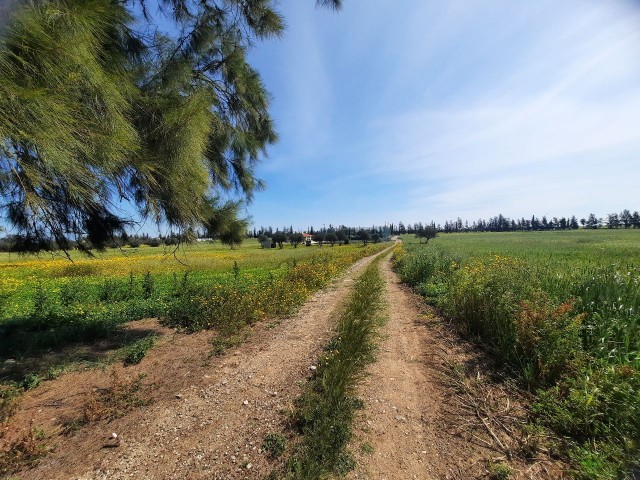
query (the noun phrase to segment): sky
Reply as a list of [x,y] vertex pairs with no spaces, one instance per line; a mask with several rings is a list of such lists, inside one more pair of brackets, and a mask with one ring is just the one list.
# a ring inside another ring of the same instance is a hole
[[640,3],[636,0],[538,0],[531,2],[492,0],[346,0],[340,12],[316,8],[314,0],[283,0],[278,4],[288,26],[283,38],[257,43],[250,57],[272,95],[272,111],[280,138],[257,169],[257,176],[268,184],[247,209],[255,226],[293,226],[296,230],[326,224],[368,225],[388,223],[488,218],[499,213],[509,217],[589,215],[640,209],[640,31]]

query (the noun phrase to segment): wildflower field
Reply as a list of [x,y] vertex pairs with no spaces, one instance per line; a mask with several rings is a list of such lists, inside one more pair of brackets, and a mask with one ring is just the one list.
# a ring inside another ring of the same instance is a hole
[[363,246],[357,245],[271,249],[262,249],[256,241],[247,241],[242,247],[233,250],[218,244],[205,243],[184,247],[177,251],[149,247],[113,249],[91,258],[76,253],[72,262],[60,256],[23,257],[7,254],[0,255],[0,361],[30,357],[78,343],[109,337],[125,322],[148,317],[161,317],[165,323],[191,331],[204,328],[231,329],[269,316],[276,317],[290,314],[314,291],[327,284],[330,279],[357,260],[385,248],[382,244]]
[[477,339],[523,387],[532,393],[531,426],[543,437],[553,431],[553,437],[544,448],[571,459],[575,468],[575,477],[586,479],[623,479],[637,462],[640,445],[640,230],[581,230],[560,232],[468,233],[442,235],[424,245],[406,235],[404,247],[393,257],[395,265],[402,278],[442,311],[465,334]]

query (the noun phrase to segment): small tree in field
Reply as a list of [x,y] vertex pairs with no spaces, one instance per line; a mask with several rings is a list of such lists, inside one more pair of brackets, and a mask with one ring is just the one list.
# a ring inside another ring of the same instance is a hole
[[326,234],[325,239],[330,245],[332,248],[338,240],[338,238],[336,234],[332,232]]
[[257,238],[261,246],[261,248],[264,248],[264,243],[269,240],[269,237],[263,233],[261,233]]
[[318,243],[319,246],[323,246],[322,245],[325,240],[325,236],[323,233],[317,232],[312,236],[312,240]]
[[[427,226],[429,227],[424,227],[419,231],[416,233],[416,237],[422,239],[422,238],[426,239],[426,244],[431,239],[436,238],[438,232],[436,228],[435,227]],[[422,240],[420,240],[420,243],[422,243]]]
[[358,232],[358,238],[362,241],[363,245],[366,245],[370,240],[371,242],[371,235],[369,231],[362,229]]
[[279,248],[283,249],[283,245],[287,240],[287,234],[281,231],[276,231],[273,235],[272,240],[276,243],[278,244]]
[[304,237],[302,233],[298,232],[294,232],[289,235],[289,241],[294,248],[295,248],[304,241]]

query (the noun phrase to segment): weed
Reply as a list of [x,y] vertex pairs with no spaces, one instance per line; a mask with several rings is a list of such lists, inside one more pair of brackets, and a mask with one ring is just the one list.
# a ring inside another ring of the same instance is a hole
[[61,431],[61,435],[67,436],[71,436],[81,429],[85,425],[87,424],[87,420],[83,418],[74,418],[63,422],[61,426],[62,427]]
[[37,387],[41,383],[42,379],[38,375],[34,374],[27,374],[20,383],[20,385],[25,391],[33,389]]
[[36,464],[40,458],[46,455],[52,449],[45,442],[46,436],[45,432],[30,425],[30,427],[28,431],[14,440],[8,445],[8,449],[0,451],[0,475],[8,475],[32,466]]
[[154,284],[154,280],[152,275],[148,270],[142,280],[142,294],[144,299],[148,299],[152,297],[155,289]]
[[52,366],[48,368],[44,374],[44,379],[47,380],[54,380],[60,376],[65,371],[65,367],[61,366]]
[[346,451],[341,451],[337,459],[334,471],[338,476],[342,477],[351,471],[355,469],[356,465],[355,460],[350,452]]
[[18,406],[19,399],[22,393],[22,390],[14,385],[8,384],[0,385],[0,425],[7,423],[10,418],[16,413]]
[[60,288],[60,293],[59,293],[61,305],[67,308],[82,301],[84,295],[87,293],[83,291],[82,284],[76,280],[71,280],[62,284]]
[[489,478],[492,480],[507,480],[512,477],[512,470],[510,466],[504,463],[490,463],[489,468]]
[[91,422],[105,419],[109,421],[122,417],[132,410],[149,404],[150,400],[147,396],[149,392],[149,385],[144,385],[142,381],[146,377],[142,374],[132,381],[122,381],[114,370],[111,377],[111,383],[110,387],[102,389],[94,389],[89,395],[85,403],[84,410],[83,420],[87,422]]
[[234,278],[237,282],[240,273],[240,269],[238,265],[237,261],[234,260],[233,268],[232,270]]
[[233,331],[229,332],[221,331],[217,336],[212,339],[212,355],[219,356],[223,354],[228,348],[232,348],[245,342],[251,335],[251,329],[247,327],[239,331]]
[[284,452],[286,447],[286,441],[283,435],[275,433],[271,433],[266,436],[262,445],[262,449],[266,452],[271,459],[276,459],[280,457]]
[[373,454],[375,450],[372,444],[368,442],[366,442],[361,445],[360,450],[363,454],[367,455],[371,455]]
[[156,337],[152,335],[141,339],[128,346],[124,350],[123,361],[125,365],[130,365],[139,364],[146,355],[147,352],[154,346]]

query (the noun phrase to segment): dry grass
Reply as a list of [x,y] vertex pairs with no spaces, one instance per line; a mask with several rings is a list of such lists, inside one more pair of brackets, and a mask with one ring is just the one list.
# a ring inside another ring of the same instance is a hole
[[[53,448],[46,443],[47,436],[44,431],[33,427],[32,422],[26,431],[23,432],[10,442],[0,443],[0,476],[9,475],[23,469],[34,465]],[[8,431],[4,430],[2,436]]]
[[148,395],[150,391],[151,385],[143,383],[145,376],[141,375],[132,380],[122,380],[118,375],[116,370],[113,370],[111,378],[111,385],[107,388],[97,388],[92,390],[89,394],[84,406],[83,419],[86,422],[92,422],[102,420],[110,421],[122,417],[136,408],[143,406],[148,405],[151,401]]
[[443,362],[443,380],[450,389],[452,406],[451,413],[451,425],[455,425],[453,433],[463,438],[467,442],[481,446],[495,452],[485,459],[484,469],[487,478],[556,478],[563,469],[553,458],[553,440],[544,430],[529,423],[527,407],[531,400],[529,395],[504,379],[498,381],[483,373],[483,367],[477,364],[470,367],[459,363],[453,363],[444,355],[437,355]]

